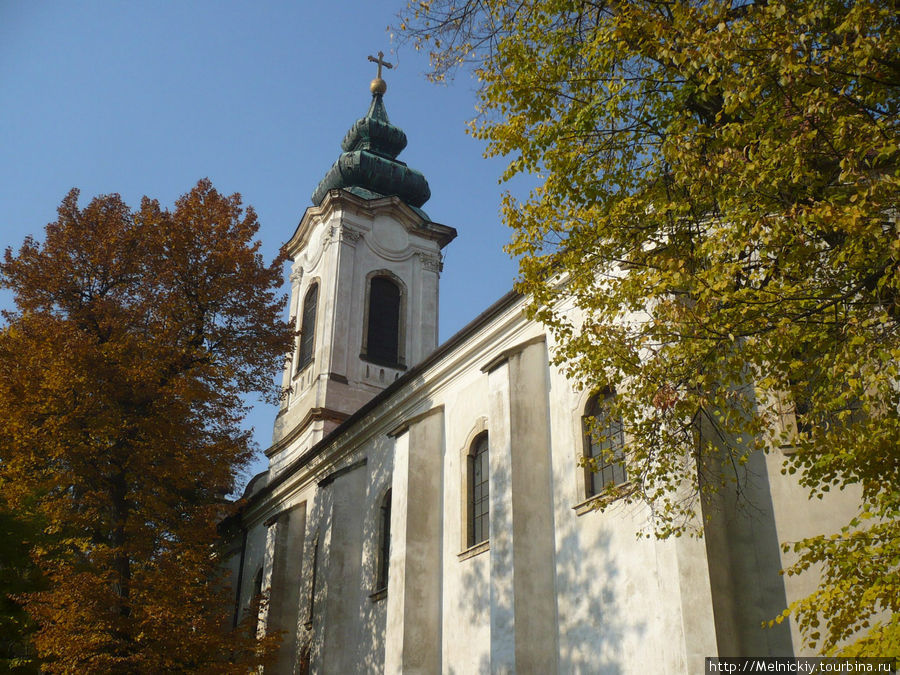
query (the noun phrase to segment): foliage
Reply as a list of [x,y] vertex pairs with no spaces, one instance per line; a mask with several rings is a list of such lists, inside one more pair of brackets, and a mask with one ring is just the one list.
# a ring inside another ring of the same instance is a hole
[[29,555],[32,545],[41,538],[41,525],[13,513],[2,503],[2,489],[0,489],[0,540],[3,544],[0,548],[0,671],[16,673],[37,673],[39,668],[32,640],[36,626],[27,614],[18,599],[22,594],[42,589],[40,574]]
[[652,506],[656,533],[665,536],[690,528],[697,500],[737,480],[751,452],[783,443],[794,447],[783,467],[816,497],[840,487],[859,495],[859,515],[841,531],[789,545],[797,557],[790,575],[820,565],[824,581],[817,592],[793,607],[807,641],[828,653],[854,638],[850,653],[896,653],[900,638],[900,483],[898,361],[900,354],[900,239],[897,226],[899,49],[897,7],[887,0],[771,0],[764,2],[641,0],[626,3],[582,0],[425,0],[411,3],[401,26],[418,45],[430,47],[437,80],[465,61],[476,64],[482,117],[473,124],[473,135],[487,141],[487,154],[511,157],[504,179],[523,172],[539,176],[539,186],[521,203],[506,195],[503,214],[514,235],[508,250],[520,259],[520,289],[534,298],[530,310],[555,336],[557,362],[586,387],[618,391],[608,413],[622,417],[628,431],[627,462],[633,493]]
[[244,413],[240,395],[251,390],[271,395],[271,374],[291,347],[291,330],[280,318],[281,256],[267,267],[253,238],[259,228],[254,211],[242,209],[240,196],[223,197],[204,179],[169,211],[146,197],[134,212],[116,195],[97,197],[81,210],[76,189],[64,199],[41,244],[29,237],[16,255],[9,248],[1,265],[2,285],[15,293],[16,311],[3,313],[8,323],[0,334],[0,487],[11,510],[44,522],[43,535],[29,552],[46,582],[46,588],[19,596],[38,628],[33,641],[49,672],[245,672],[265,654],[268,642],[257,643],[249,630],[228,632],[229,597],[220,569],[216,527],[227,509],[224,497],[233,489],[235,473],[251,456],[249,434],[238,427]]

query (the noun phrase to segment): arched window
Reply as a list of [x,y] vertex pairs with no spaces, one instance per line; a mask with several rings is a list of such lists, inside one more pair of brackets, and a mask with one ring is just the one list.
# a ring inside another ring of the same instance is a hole
[[298,372],[304,368],[312,362],[315,345],[315,332],[318,292],[318,284],[312,284],[309,288],[304,298],[302,318],[301,322],[300,341],[296,371]]
[[389,488],[382,502],[379,515],[380,523],[379,531],[380,533],[378,555],[377,567],[376,590],[387,589],[389,570],[390,540],[391,500],[391,491]]
[[400,365],[400,333],[401,289],[395,282],[386,276],[376,276],[371,279],[369,291],[367,337],[365,351],[365,357],[369,360],[382,365],[393,366]]
[[488,540],[489,536],[489,441],[487,432],[483,432],[475,438],[469,450],[467,475],[468,479],[468,546],[473,546]]
[[590,497],[601,493],[608,484],[617,485],[627,481],[624,463],[624,433],[621,419],[609,419],[602,408],[601,401],[613,399],[616,394],[609,392],[604,394],[594,394],[587,403],[583,419],[584,441],[584,457],[589,460],[594,459],[596,463],[596,472],[589,466],[585,466],[585,477],[586,497]]

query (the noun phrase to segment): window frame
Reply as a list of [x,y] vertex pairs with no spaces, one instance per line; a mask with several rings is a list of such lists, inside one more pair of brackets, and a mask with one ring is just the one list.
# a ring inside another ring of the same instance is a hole
[[[472,548],[489,542],[490,538],[490,439],[488,431],[484,430],[477,434],[469,445],[466,455],[466,540],[467,548]],[[475,482],[479,479],[478,469],[482,480]]]
[[379,502],[378,523],[378,546],[376,554],[375,583],[374,594],[387,590],[389,582],[389,572],[391,535],[390,524],[392,500],[392,489],[388,488]]
[[[364,310],[362,329],[362,341],[360,358],[368,362],[378,365],[402,370],[406,370],[406,327],[407,299],[408,295],[406,285],[396,274],[386,269],[380,269],[369,273],[366,277],[365,287]],[[371,354],[370,345],[370,320],[373,315],[371,309],[373,299],[372,290],[373,282],[377,279],[381,279],[393,284],[398,289],[398,310],[396,340],[396,361],[377,354]]]
[[[624,426],[620,417],[607,424],[605,419],[599,419],[602,426],[597,427],[597,431],[602,431],[606,439],[601,443],[595,443],[595,436],[591,429],[590,418],[597,420],[598,414],[602,413],[601,400],[613,399],[617,394],[612,390],[591,393],[582,409],[583,413],[581,417],[582,449],[581,454],[583,466],[583,495],[585,500],[592,500],[604,494],[608,486],[618,486],[627,484],[629,480],[624,461],[624,449],[625,441]],[[589,463],[594,457],[598,458],[598,471],[593,471]],[[611,458],[604,458],[602,454],[608,450],[616,450]],[[598,481],[605,473],[609,469],[609,477]]]
[[[315,344],[318,308],[319,286],[318,282],[314,281],[308,287],[304,295],[300,318],[300,328],[297,347],[296,358],[295,374],[299,374],[315,360]],[[309,308],[310,295],[314,293],[312,309]]]

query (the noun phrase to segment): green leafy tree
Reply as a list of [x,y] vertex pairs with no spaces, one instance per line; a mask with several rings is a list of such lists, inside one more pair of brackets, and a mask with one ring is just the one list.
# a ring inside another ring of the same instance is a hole
[[173,212],[146,198],[134,212],[116,195],[97,197],[81,210],[75,189],[64,199],[41,244],[29,237],[17,254],[8,249],[0,266],[0,283],[13,291],[17,309],[4,313],[7,324],[0,333],[0,500],[13,513],[43,523],[42,536],[28,543],[28,553],[45,585],[16,595],[37,627],[33,640],[44,669],[53,672],[154,673],[165,672],[243,672],[264,659],[272,640],[257,641],[251,626],[229,632],[230,597],[221,576],[217,529],[238,471],[251,458],[250,434],[240,429],[243,392],[272,393],[271,376],[292,346],[292,331],[280,317],[281,256],[266,266],[254,237],[259,227],[253,209],[243,209],[239,195],[222,196],[205,180],[177,201]]
[[[735,479],[752,452],[786,442],[797,449],[783,464],[813,496],[848,486],[860,491],[859,515],[838,532],[791,543],[798,560],[787,574],[818,566],[824,581],[815,593],[791,607],[809,644],[831,654],[900,654],[900,399],[900,245],[896,206],[900,173],[898,134],[899,38],[896,4],[887,0],[776,0],[742,3],[729,1],[424,0],[411,3],[400,27],[416,44],[430,49],[437,80],[467,61],[475,66],[482,115],[472,125],[473,135],[487,142],[487,154],[510,157],[504,180],[523,172],[539,177],[539,185],[521,202],[505,196],[504,216],[513,233],[509,252],[520,258],[520,289],[532,298],[531,310],[556,336],[556,358],[570,376],[591,389],[615,388],[606,413],[621,416],[628,430],[627,463],[633,491],[624,498],[649,502],[657,535],[678,534],[691,527],[696,501]],[[782,424],[785,410],[793,411],[797,424]]]

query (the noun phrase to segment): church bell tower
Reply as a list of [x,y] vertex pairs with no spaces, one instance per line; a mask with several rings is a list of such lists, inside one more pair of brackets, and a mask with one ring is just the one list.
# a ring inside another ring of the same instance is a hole
[[436,349],[438,330],[438,290],[443,248],[456,236],[456,229],[433,222],[421,208],[431,195],[425,176],[396,158],[408,143],[404,131],[390,123],[383,100],[386,88],[380,69],[393,67],[380,55],[368,58],[378,65],[378,74],[369,87],[373,96],[366,115],[353,124],[341,143],[343,152],[313,192],[312,202],[286,247],[292,260],[290,312],[299,334],[282,380],[287,393],[276,419],[272,445],[268,452],[271,479],[377,394]]

